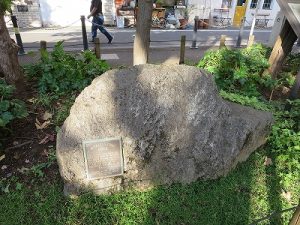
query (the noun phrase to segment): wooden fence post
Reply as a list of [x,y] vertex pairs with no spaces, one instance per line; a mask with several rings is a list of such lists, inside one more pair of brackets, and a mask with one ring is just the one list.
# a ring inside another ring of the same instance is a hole
[[100,40],[97,36],[94,41],[95,41],[95,54],[97,59],[101,59],[100,44]]
[[82,31],[82,35],[83,41],[84,51],[88,50],[89,49],[88,44],[87,37],[86,28],[85,21],[85,17],[83,14],[81,17]]
[[240,48],[241,46],[242,38],[244,30],[244,26],[246,19],[244,16],[241,20],[240,30],[238,35],[237,44],[236,42],[236,47]]
[[40,43],[40,51],[46,51],[47,49],[47,42],[43,40],[41,40]]
[[184,35],[182,35],[181,38],[180,54],[180,57],[179,64],[183,64],[185,59],[185,50],[186,36]]
[[254,35],[250,35],[249,38],[248,42],[247,47],[251,47],[254,43],[255,37]]
[[198,25],[199,17],[197,16],[195,16],[194,21],[194,26],[193,39],[191,47],[191,49],[195,49],[199,48],[197,46],[197,33]]
[[226,47],[225,43],[226,39],[226,35],[221,35],[220,42],[220,44],[219,48]]

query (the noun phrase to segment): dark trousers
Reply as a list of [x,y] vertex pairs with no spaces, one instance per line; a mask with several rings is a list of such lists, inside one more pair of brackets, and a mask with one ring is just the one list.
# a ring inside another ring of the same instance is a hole
[[93,22],[92,27],[92,38],[94,39],[97,35],[97,29],[99,29],[101,33],[102,33],[106,36],[109,41],[113,40],[112,39],[112,37],[108,32],[103,26],[104,21],[103,16],[94,16],[92,22]]

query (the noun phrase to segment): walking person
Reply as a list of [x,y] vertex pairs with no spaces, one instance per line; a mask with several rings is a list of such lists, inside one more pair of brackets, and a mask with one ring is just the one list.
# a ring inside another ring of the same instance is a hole
[[100,0],[92,0],[90,9],[90,13],[87,18],[89,19],[89,18],[93,16],[92,25],[92,40],[90,41],[94,42],[94,40],[97,35],[97,29],[99,29],[101,33],[103,33],[106,37],[108,40],[109,45],[112,42],[113,38],[114,37],[110,34],[108,32],[103,26],[104,22],[104,19],[102,11],[102,1]]

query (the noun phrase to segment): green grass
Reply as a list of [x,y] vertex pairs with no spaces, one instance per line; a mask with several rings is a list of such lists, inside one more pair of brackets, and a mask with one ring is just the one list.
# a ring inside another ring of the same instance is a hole
[[[95,224],[207,224],[211,225],[218,224],[249,224],[255,220],[275,211],[284,209],[296,204],[299,198],[300,176],[295,176],[290,178],[289,186],[284,188],[292,193],[292,198],[290,202],[281,197],[282,187],[279,178],[276,174],[277,164],[265,166],[263,161],[268,153],[264,150],[257,150],[246,162],[241,164],[227,176],[213,181],[198,181],[188,185],[175,184],[168,187],[158,187],[146,192],[129,191],[109,196],[95,196],[91,193],[87,193],[75,199],[63,197],[63,185],[59,179],[46,183],[39,182],[30,188],[26,187],[19,191],[14,191],[0,196],[0,225],[21,224],[50,224],[68,224],[72,225]],[[287,224],[293,212],[283,213],[282,219],[276,217],[258,224]]]

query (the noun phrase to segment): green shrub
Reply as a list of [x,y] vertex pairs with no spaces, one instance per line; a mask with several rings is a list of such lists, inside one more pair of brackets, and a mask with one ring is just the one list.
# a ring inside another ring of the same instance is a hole
[[288,70],[290,72],[295,75],[299,71],[300,65],[300,53],[294,53],[296,54],[290,53],[292,54],[289,54],[286,60],[284,65]]
[[59,43],[55,45],[53,52],[49,53],[47,51],[43,51],[41,60],[39,63],[25,67],[25,72],[30,78],[34,78],[38,79],[38,89],[40,95],[44,95],[48,94],[58,96],[68,95],[69,94],[78,91],[80,91],[88,85],[95,77],[100,75],[109,69],[108,64],[104,61],[97,59],[93,53],[88,51],[76,56],[66,53],[63,49],[63,42],[59,42]]
[[259,96],[259,92],[260,88],[266,88],[271,89],[277,83],[272,80],[270,76],[261,76],[262,72],[269,66],[267,58],[268,53],[268,49],[260,45],[255,45],[249,48],[234,50],[223,48],[218,50],[208,51],[205,55],[203,59],[198,63],[198,67],[202,68],[208,71],[213,74],[217,85],[220,89],[232,92],[246,93],[251,96]]
[[27,116],[28,114],[26,109],[25,104],[23,101],[16,99],[12,99],[12,95],[14,90],[14,87],[10,85],[7,85],[5,81],[1,79],[0,80],[0,129],[5,128],[10,122],[16,118],[23,118]]

